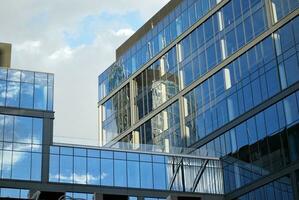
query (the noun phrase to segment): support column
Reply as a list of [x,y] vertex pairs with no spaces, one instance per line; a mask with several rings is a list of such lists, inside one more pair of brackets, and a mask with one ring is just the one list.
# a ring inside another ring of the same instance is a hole
[[49,179],[49,163],[50,155],[49,157],[50,151],[50,145],[52,145],[53,141],[53,119],[49,118],[44,118],[43,121],[43,136],[42,155],[42,164],[41,179],[42,183],[47,183]]
[[103,200],[103,194],[101,193],[95,193],[94,196],[95,198],[93,199],[98,200]]

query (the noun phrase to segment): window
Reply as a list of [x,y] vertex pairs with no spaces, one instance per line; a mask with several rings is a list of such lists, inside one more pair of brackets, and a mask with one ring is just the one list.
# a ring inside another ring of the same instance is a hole
[[274,133],[278,130],[279,126],[277,111],[276,106],[275,104],[274,106],[272,106],[265,110],[265,123],[266,121],[267,134],[270,135]]
[[140,177],[139,162],[132,161],[128,161],[127,163],[127,167],[128,173],[127,172],[128,180],[128,187],[139,188],[140,186]]
[[263,8],[258,10],[253,14],[252,18],[253,16],[253,25],[255,36],[259,35],[263,30],[264,32],[265,26],[265,19],[264,14],[264,10]]
[[141,188],[153,188],[153,184],[152,163],[148,162],[140,162],[140,172],[141,180],[140,178],[141,184]]
[[116,186],[125,187],[127,186],[126,165],[126,161],[124,160],[114,160],[114,185]]
[[101,159],[101,172],[100,176],[101,180],[101,185],[113,186],[113,179],[114,181],[113,174],[113,167],[110,166],[113,166],[113,160],[107,159]]
[[299,66],[296,54],[290,57],[291,58],[286,59],[284,63],[286,76],[286,80],[289,86],[290,85],[291,85],[299,80],[299,75],[298,77],[299,71]]

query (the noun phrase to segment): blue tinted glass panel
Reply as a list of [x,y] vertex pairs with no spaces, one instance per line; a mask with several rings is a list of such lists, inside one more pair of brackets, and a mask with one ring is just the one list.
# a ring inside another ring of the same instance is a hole
[[116,186],[125,187],[127,186],[126,165],[126,161],[122,160],[114,160],[114,185]]
[[113,160],[105,159],[101,159],[101,185],[104,185],[113,186],[113,166],[112,168],[113,164]]
[[95,185],[99,185],[100,183],[100,159],[98,158],[87,158],[87,184]]
[[140,177],[139,162],[129,161],[127,163],[127,170],[128,174],[127,172],[128,180],[128,187],[132,187],[139,188],[140,186]]
[[140,168],[141,184],[141,188],[153,188],[153,180],[152,167],[152,163],[146,162],[140,162]]
[[33,108],[33,84],[29,83],[21,83],[21,87],[20,102],[20,107],[25,108]]
[[86,157],[84,157],[74,156],[74,183],[85,184],[86,184],[87,173],[86,164]]

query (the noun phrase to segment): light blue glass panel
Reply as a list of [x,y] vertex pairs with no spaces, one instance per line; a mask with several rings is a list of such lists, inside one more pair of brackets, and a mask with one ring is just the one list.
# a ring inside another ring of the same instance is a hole
[[113,186],[113,160],[107,159],[101,159],[101,185]]
[[25,108],[33,108],[33,84],[29,83],[21,83],[21,87],[20,102],[20,107]]
[[6,101],[6,106],[17,107],[19,107],[20,93],[20,82],[7,82],[7,86]]
[[7,80],[9,81],[13,81],[20,82],[21,71],[12,69],[9,69],[8,71]]
[[70,156],[61,155],[60,158],[60,173],[59,182],[69,183],[73,183],[74,178],[73,163],[73,158],[74,157]]
[[33,118],[33,131],[32,142],[35,144],[42,144],[43,130],[43,120],[40,118]]
[[5,105],[6,95],[6,86],[7,82],[2,80],[0,80],[0,105],[3,106]]
[[152,167],[152,163],[148,162],[140,162],[140,173],[141,179],[140,177],[141,183],[141,188],[146,188],[150,189],[153,188],[153,175],[152,171],[153,171]]
[[11,178],[12,164],[12,151],[5,151],[4,149],[2,156],[2,178],[5,178],[9,179]]
[[4,141],[7,141],[12,142],[13,140],[13,132],[14,134],[13,130],[14,120],[14,116],[11,116],[5,115],[4,124],[5,122],[4,127]]
[[154,189],[166,189],[166,168],[165,164],[161,163],[153,163],[153,177]]
[[128,174],[127,172],[128,180],[128,187],[139,188],[140,186],[140,177],[139,162],[129,161],[127,163],[127,170]]
[[7,78],[7,69],[9,68],[0,67],[0,79],[2,80],[6,80]]
[[42,160],[42,155],[39,153],[32,153],[31,168],[31,180],[38,181],[42,180],[41,179]]
[[14,124],[15,124],[14,129],[14,142],[27,143],[32,143],[32,118],[26,117],[15,117]]
[[59,155],[50,155],[50,159],[49,174],[49,181],[52,182],[59,182]]
[[100,159],[98,158],[92,158],[88,157],[87,160],[87,184],[96,185],[100,185]]
[[86,184],[87,180],[87,176],[86,161],[86,157],[74,156],[74,183],[82,184]]
[[20,189],[6,188],[1,188],[1,197],[14,198],[20,198]]
[[126,161],[122,160],[114,160],[114,184],[115,186],[126,187],[127,185],[126,163]]
[[19,152],[15,151],[13,152],[12,169],[12,179],[25,180],[30,180],[31,164],[31,153],[25,152]]
[[33,85],[34,81],[34,72],[28,71],[22,71],[21,74],[21,82],[32,83]]
[[47,102],[47,86],[45,85],[40,85],[36,84],[34,88],[34,107],[35,109],[46,110]]

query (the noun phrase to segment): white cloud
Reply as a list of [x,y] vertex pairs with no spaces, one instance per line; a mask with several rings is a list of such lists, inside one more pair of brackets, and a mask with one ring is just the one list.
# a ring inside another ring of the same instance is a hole
[[[145,21],[161,8],[169,0],[153,0],[149,1],[131,0],[120,0],[116,1],[100,0],[91,1],[77,0],[70,1],[50,0],[41,1],[39,0],[2,0],[0,8],[0,41],[12,43],[12,66],[15,67],[30,70],[43,71],[55,73],[54,105],[55,109],[54,136],[62,136],[70,138],[68,141],[65,137],[64,142],[72,141],[78,138],[77,143],[97,144],[97,119],[98,115],[97,110],[97,76],[114,62],[116,48],[128,38],[136,28],[135,25],[136,20],[132,19],[124,22],[114,18],[104,19],[100,17],[92,24],[91,30],[95,32],[95,38],[91,44],[81,46],[74,48],[69,47],[64,38],[66,32],[76,34],[79,25],[89,16],[115,15],[124,16],[131,12],[137,12],[141,21]],[[89,141],[83,140],[79,138],[89,138]],[[61,139],[57,137],[56,142]]]
[[41,46],[41,41],[25,41],[20,44],[18,44],[14,45],[14,50],[19,51],[28,51],[32,53],[34,53],[38,52]]
[[73,53],[72,49],[68,47],[64,47],[64,48],[59,49],[51,54],[49,57],[49,59],[54,60],[60,59],[62,60],[71,58]]
[[127,37],[131,36],[134,32],[134,30],[127,28],[123,29],[119,29],[118,31],[114,32],[113,33],[117,36],[122,36]]

